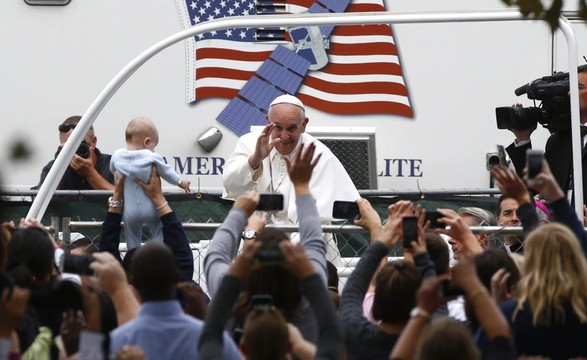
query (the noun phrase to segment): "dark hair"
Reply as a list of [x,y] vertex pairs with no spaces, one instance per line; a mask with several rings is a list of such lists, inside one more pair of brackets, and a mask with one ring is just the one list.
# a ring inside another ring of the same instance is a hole
[[326,262],[327,270],[327,283],[328,289],[334,291],[338,292],[339,279],[337,267],[331,262],[327,260]]
[[126,274],[130,284],[132,284],[131,273],[131,269],[133,258],[136,252],[136,250],[140,247],[136,247],[127,251],[123,259],[122,260],[122,266]]
[[420,285],[421,281],[419,272],[414,265],[403,260],[396,260],[390,262],[383,267],[377,276],[375,287],[375,294],[372,309],[373,318],[386,323],[397,324],[403,324],[408,321],[410,312],[416,303],[415,298],[416,293]]
[[10,231],[7,225],[4,225],[0,226],[0,270],[5,270],[7,265],[7,248],[9,240],[11,236]]
[[150,301],[169,300],[173,298],[175,286],[178,281],[178,270],[172,252],[166,245],[155,241],[150,241],[138,248],[133,257],[131,265],[131,273],[132,283],[139,293],[143,301]]
[[[245,289],[235,306],[235,313],[237,324],[241,324],[249,310],[251,297],[256,294],[270,294],[273,298],[273,303],[276,308],[280,310],[288,322],[295,321],[298,316],[298,312],[302,297],[299,287],[299,280],[285,268],[273,266],[269,267],[261,267],[253,269],[245,284]],[[289,236],[282,231],[272,228],[265,228],[258,233],[256,240],[262,242],[264,245],[275,246],[280,242],[284,240],[289,241]]]
[[491,278],[499,269],[504,268],[510,275],[507,281],[508,289],[511,290],[515,288],[521,277],[519,270],[512,258],[507,253],[500,249],[488,249],[483,252],[475,256],[475,263],[478,276],[483,285],[491,292]]
[[435,233],[429,232],[424,235],[424,239],[426,243],[427,250],[431,261],[433,262],[435,270],[437,275],[440,275],[446,273],[449,266],[450,257],[449,253],[449,249],[447,244],[439,235]]
[[505,194],[503,194],[498,198],[497,207],[497,217],[500,217],[501,213],[501,206],[502,202],[506,199],[514,199],[510,196],[506,196]]
[[16,284],[22,287],[31,287],[33,280],[40,281],[48,281],[54,269],[54,256],[55,248],[53,242],[46,231],[40,228],[33,227],[19,230],[13,235],[8,243],[7,252],[8,257],[7,268],[7,272],[11,272]]
[[[475,256],[475,263],[477,274],[482,284],[487,290],[491,291],[491,278],[499,269],[504,268],[510,273],[507,283],[508,288],[511,292],[515,288],[521,277],[520,271],[511,257],[504,251],[500,249],[488,249]],[[479,323],[469,301],[465,301],[465,312],[470,322],[473,329],[478,327]]]
[[243,336],[241,342],[244,346],[248,358],[258,360],[275,360],[286,359],[286,356],[289,352],[289,335],[287,322],[279,311],[275,309],[267,310],[254,310],[248,313],[245,322]]

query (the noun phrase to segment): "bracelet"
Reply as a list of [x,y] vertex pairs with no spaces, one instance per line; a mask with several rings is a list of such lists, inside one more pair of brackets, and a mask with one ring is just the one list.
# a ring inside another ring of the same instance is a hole
[[111,208],[121,208],[123,204],[123,200],[113,200],[113,199],[112,195],[108,200],[108,206]]
[[472,301],[473,299],[479,295],[484,294],[488,294],[488,291],[482,286],[479,288],[478,288],[467,295],[467,298]]
[[168,203],[166,200],[163,204],[158,207],[156,207],[156,210],[160,210],[164,208],[164,207],[168,205]]

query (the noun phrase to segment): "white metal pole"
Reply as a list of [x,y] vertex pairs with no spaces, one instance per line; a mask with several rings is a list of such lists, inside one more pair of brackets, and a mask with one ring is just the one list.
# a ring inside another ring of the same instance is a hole
[[583,187],[582,164],[582,140],[580,136],[580,119],[579,106],[578,83],[578,75],[577,70],[578,66],[577,55],[577,46],[574,32],[568,20],[562,16],[559,20],[559,27],[564,35],[567,42],[569,67],[569,79],[571,110],[571,125],[572,147],[573,181],[573,193],[575,210],[579,219],[583,219]]

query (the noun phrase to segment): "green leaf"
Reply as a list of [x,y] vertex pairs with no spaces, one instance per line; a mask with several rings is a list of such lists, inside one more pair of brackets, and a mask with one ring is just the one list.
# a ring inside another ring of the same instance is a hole
[[30,149],[26,143],[22,140],[18,140],[13,144],[12,145],[10,151],[10,156],[11,160],[16,161],[23,161],[27,159],[31,156],[32,153]]
[[520,9],[520,10],[524,16],[529,16],[527,15],[533,14],[535,19],[536,18],[540,18],[544,10],[544,8],[540,0],[519,0],[517,3]]
[[551,6],[546,12],[544,18],[549,24],[552,32],[556,31],[558,29],[559,23],[559,19],[562,7],[562,0],[554,0]]

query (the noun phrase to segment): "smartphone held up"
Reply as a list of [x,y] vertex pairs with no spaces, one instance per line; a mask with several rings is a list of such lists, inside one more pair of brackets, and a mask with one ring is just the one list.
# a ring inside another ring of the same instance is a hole
[[418,240],[418,218],[415,216],[405,216],[402,220],[402,240],[404,248],[412,248],[412,242]]
[[351,221],[360,218],[360,213],[358,205],[356,202],[348,201],[344,201],[336,200],[333,204],[332,217],[336,219],[345,219]]

